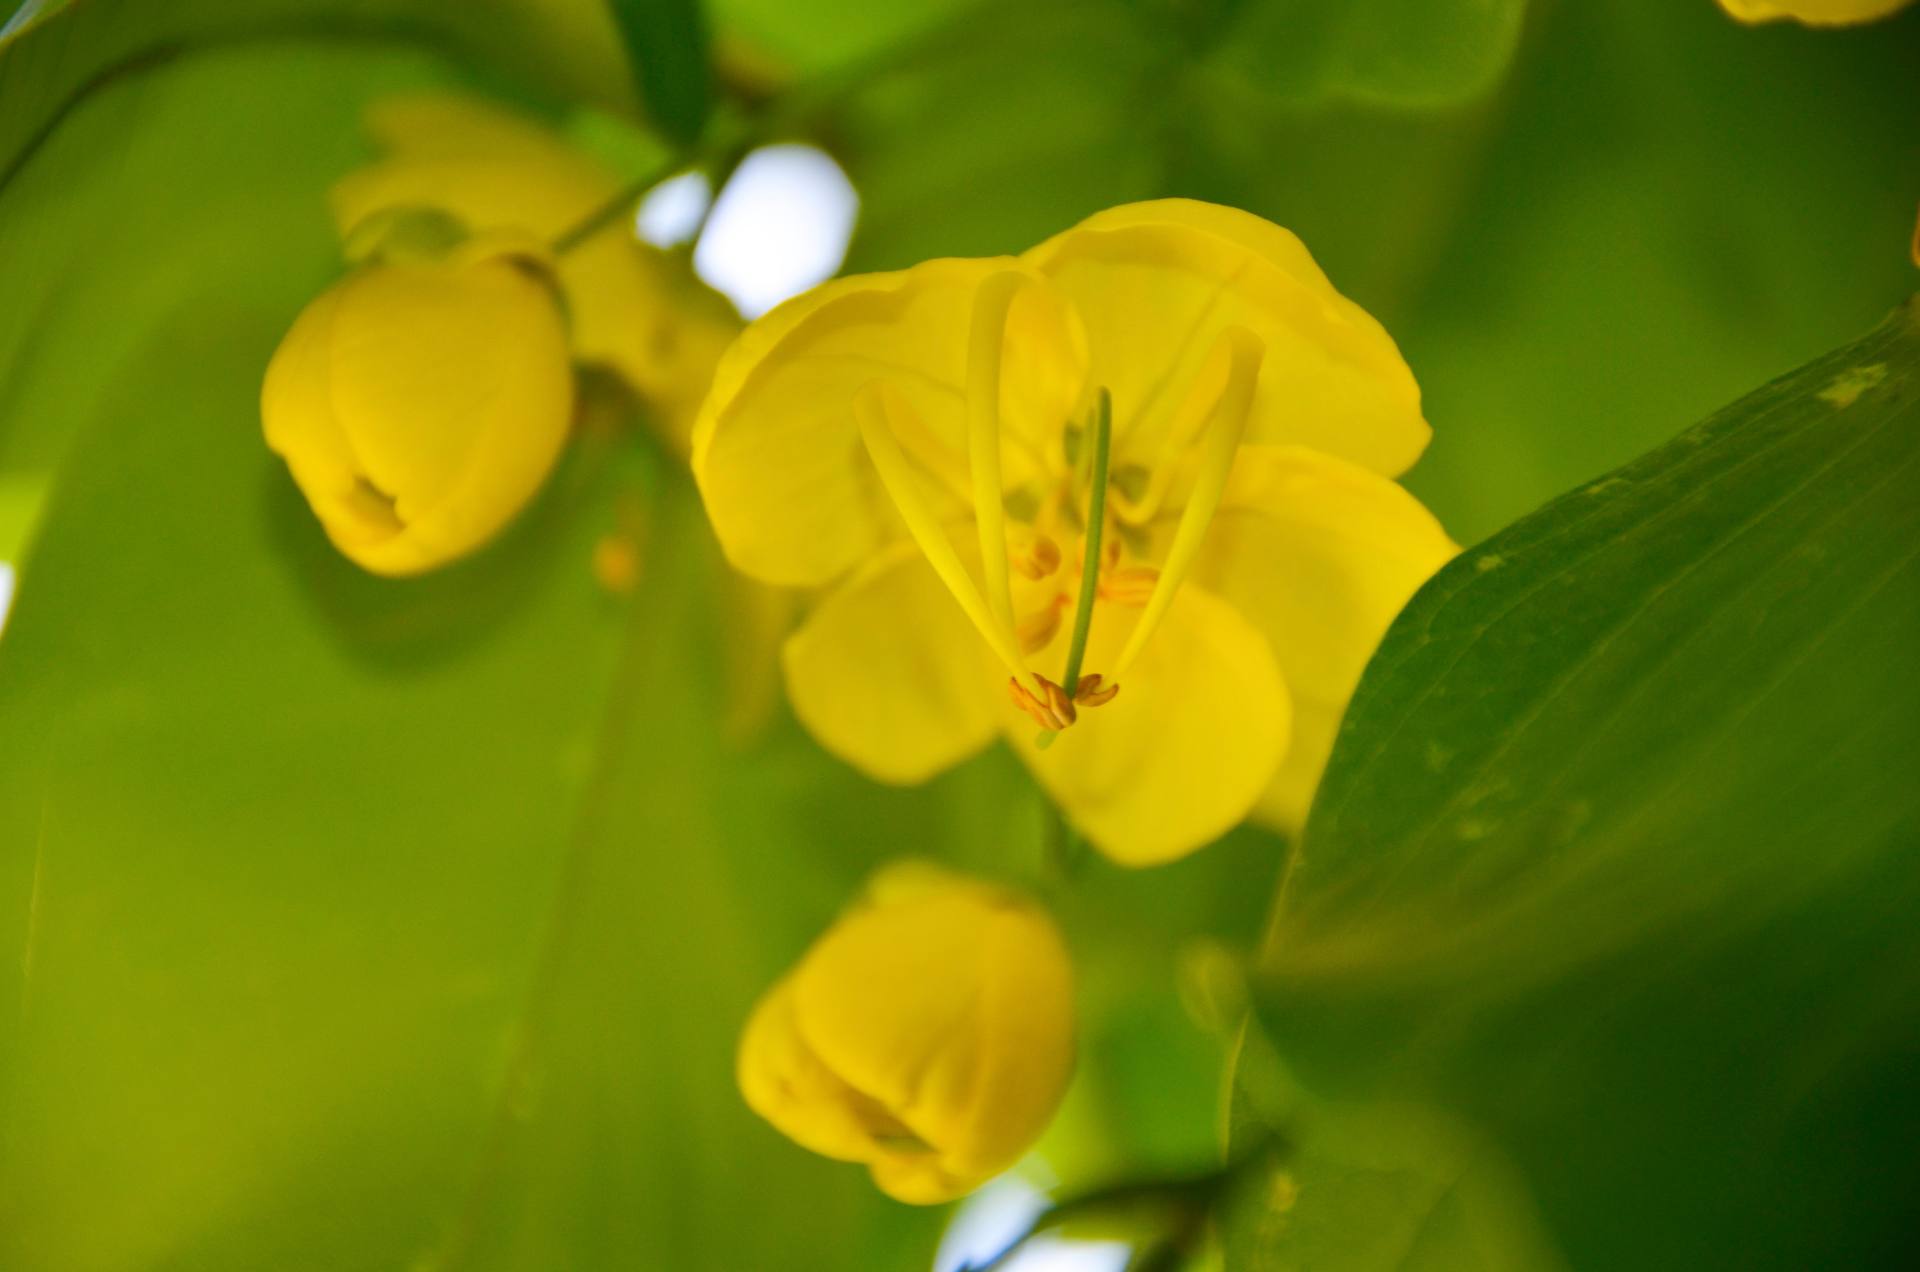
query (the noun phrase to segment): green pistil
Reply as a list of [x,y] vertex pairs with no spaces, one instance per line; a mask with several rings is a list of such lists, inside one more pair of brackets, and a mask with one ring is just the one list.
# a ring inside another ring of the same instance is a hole
[[[1082,576],[1064,677],[1060,684],[1070,701],[1074,698],[1082,672],[1098,586],[1110,457],[1111,395],[1104,387],[1099,391],[1094,418],[1094,446],[1087,512]],[[1043,749],[1051,745],[1056,733],[1048,730],[1039,736],[1036,744]]]

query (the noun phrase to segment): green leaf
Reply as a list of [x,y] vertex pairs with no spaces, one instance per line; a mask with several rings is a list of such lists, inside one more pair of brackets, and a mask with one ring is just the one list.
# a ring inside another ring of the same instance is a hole
[[1909,1252],[1920,1104],[1913,1082],[1920,1041],[1920,787],[1912,780],[1920,729],[1920,326],[1910,305],[1874,333],[1751,395],[1634,464],[1559,500],[1452,563],[1402,613],[1364,676],[1282,895],[1257,990],[1257,1016],[1288,1066],[1314,1097],[1353,1106],[1413,1106],[1472,1129],[1509,1159],[1574,1267],[1889,1267]]
[[710,0],[710,8],[722,29],[731,32],[804,77],[827,71],[840,71],[876,59],[925,38],[954,15],[980,6],[981,0],[919,0],[906,4],[876,4],[869,0]]
[[1396,259],[1391,271],[1368,265],[1364,244],[1339,229],[1340,205],[1323,206],[1274,165],[1275,209],[1304,235],[1338,283],[1352,276],[1368,290],[1353,293],[1387,323],[1420,379],[1436,440],[1408,483],[1462,542],[1474,542],[1569,488],[1628,462],[1749,389],[1848,340],[1906,297],[1915,280],[1907,249],[1920,196],[1920,166],[1910,159],[1914,67],[1920,64],[1920,11],[1858,29],[1752,28],[1732,21],[1710,0],[1615,0],[1541,5],[1504,94],[1482,115],[1480,152],[1434,169],[1424,189],[1389,185],[1418,154],[1354,139],[1348,173],[1325,173],[1352,206],[1412,196],[1400,220],[1372,216],[1401,232],[1375,241]]
[[[447,83],[442,63],[377,42],[253,43],[184,55],[88,94],[0,194],[0,275],[33,303],[26,322],[1,309],[0,391],[9,421],[56,421],[69,441],[26,555],[0,655],[0,1089],[0,1267],[79,1269],[779,1267],[813,1246],[877,1266],[921,1264],[939,1215],[887,1204],[858,1170],[809,1156],[754,1118],[734,1091],[731,1050],[748,1006],[884,857],[906,844],[943,853],[945,834],[986,841],[1007,768],[976,768],[926,792],[876,792],[783,723],[747,754],[726,733],[727,679],[712,654],[731,613],[685,474],[663,471],[634,438],[578,446],[537,505],[495,546],[447,572],[408,582],[368,577],[333,550],[259,431],[258,392],[267,357],[295,315],[340,269],[324,190],[362,157],[360,114],[380,94]],[[594,581],[593,547],[638,511],[655,529],[638,596],[618,603]]]
[[1211,67],[1257,94],[1281,101],[1304,102],[1333,98],[1398,107],[1435,107],[1482,95],[1495,86],[1517,48],[1527,0],[1269,0],[1226,7],[1233,14],[1210,59]]
[[1437,1110],[1404,1104],[1340,1105],[1317,1100],[1299,1088],[1257,1028],[1248,1028],[1235,1059],[1232,1132],[1237,1145],[1257,1144],[1277,1135],[1276,1152],[1255,1154],[1242,1168],[1251,1175],[1228,1193],[1221,1229],[1227,1266],[1251,1272],[1544,1272],[1561,1266],[1521,1184],[1500,1153],[1475,1133]]
[[714,102],[707,22],[701,0],[610,0],[610,7],[638,80],[639,93],[651,123],[669,140],[688,146],[701,136],[712,113]]

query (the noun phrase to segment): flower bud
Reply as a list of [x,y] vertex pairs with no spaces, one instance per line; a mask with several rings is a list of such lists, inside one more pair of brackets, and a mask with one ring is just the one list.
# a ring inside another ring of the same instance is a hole
[[267,444],[281,455],[334,545],[366,570],[385,575],[411,575],[449,563],[488,542],[533,497],[558,457],[569,430],[573,387],[564,316],[540,264],[517,243],[475,238],[438,259],[396,254],[358,269],[314,300],[299,316],[268,364],[260,405]]
[[878,1187],[900,1201],[929,1205],[962,1196],[1013,1164],[1042,1133],[1062,1098],[1073,1067],[1072,973],[1067,951],[1053,922],[1039,906],[1019,894],[922,863],[901,863],[876,875],[862,901],[840,919],[760,1002],[746,1027],[738,1057],[738,1080],[749,1106],[799,1144],[825,1156],[867,1164]]
[[1809,26],[1837,26],[1868,22],[1889,16],[1912,0],[1720,0],[1721,8],[1743,22],[1757,23],[1791,18]]

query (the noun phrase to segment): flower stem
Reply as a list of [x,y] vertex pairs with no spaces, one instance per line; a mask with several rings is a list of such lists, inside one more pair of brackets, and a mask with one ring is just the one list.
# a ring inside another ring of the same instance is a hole
[[1094,450],[1086,525],[1082,578],[1062,687],[1071,700],[1081,675],[1097,591],[1110,458],[1111,398],[1109,391],[1104,387],[1099,390],[1095,415]]
[[752,125],[722,128],[720,138],[689,150],[677,150],[652,171],[620,191],[557,236],[550,246],[555,255],[564,255],[612,225],[632,216],[636,205],[655,188],[681,173],[698,170],[708,175],[712,193],[693,237],[697,238],[729,178],[749,152],[758,144],[759,131]]
[[664,164],[625,188],[554,238],[550,248],[556,256],[564,255],[618,221],[630,215],[635,205],[653,189],[686,168],[689,163],[684,155],[676,153]]
[[[1111,394],[1103,387],[1099,390],[1094,417],[1093,446],[1082,575],[1065,672],[1061,686],[1070,701],[1075,695],[1082,671],[1098,587],[1110,458]],[[1035,741],[1040,750],[1050,747],[1058,732],[1044,731]]]

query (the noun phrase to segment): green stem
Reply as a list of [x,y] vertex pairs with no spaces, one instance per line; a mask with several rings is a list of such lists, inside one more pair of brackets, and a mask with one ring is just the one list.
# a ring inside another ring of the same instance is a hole
[[635,205],[656,187],[691,166],[685,155],[675,154],[666,164],[624,189],[557,236],[550,245],[555,255],[564,255],[618,221],[630,216]]
[[[1081,583],[1062,688],[1070,702],[1075,697],[1083,665],[1097,591],[1110,458],[1111,398],[1109,391],[1103,387],[1099,390],[1094,417],[1094,437]],[[1047,750],[1058,736],[1057,731],[1043,731],[1036,739],[1036,747]]]
[[1109,391],[1103,387],[1099,391],[1095,415],[1094,451],[1086,525],[1082,579],[1062,687],[1070,700],[1075,696],[1083,665],[1097,591],[1110,458],[1111,398]]

